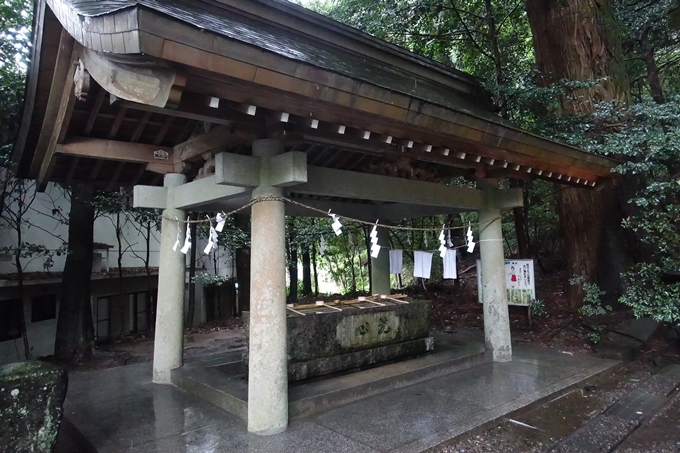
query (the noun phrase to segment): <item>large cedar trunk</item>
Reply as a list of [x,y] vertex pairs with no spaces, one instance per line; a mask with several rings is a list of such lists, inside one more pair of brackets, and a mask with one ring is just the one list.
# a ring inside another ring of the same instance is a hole
[[311,259],[310,248],[306,247],[302,253],[303,282],[303,286],[302,293],[303,296],[308,296],[312,295],[312,288]]
[[291,245],[289,248],[289,264],[288,268],[290,285],[289,292],[288,303],[296,303],[298,298],[298,251],[295,245]]
[[93,191],[90,185],[73,185],[71,189],[71,205],[69,217],[69,232],[68,253],[62,278],[61,293],[55,345],[55,356],[60,359],[74,362],[90,356],[92,352],[93,342],[93,331],[92,314],[90,302],[90,285],[93,261],[93,230],[94,222]]
[[[539,82],[545,86],[562,79],[581,81],[599,81],[595,87],[577,90],[561,100],[563,114],[582,114],[591,112],[596,102],[601,101],[628,102],[629,87],[618,29],[610,0],[564,0],[558,1],[526,0],[527,12],[532,31],[537,66],[541,75]],[[558,201],[561,224],[565,235],[567,270],[569,276],[576,275],[582,276],[589,282],[596,282],[598,274],[598,265],[608,265],[597,258],[608,259],[609,255],[600,255],[604,227],[603,209],[618,201],[608,193],[584,189],[568,188],[559,192]],[[569,302],[572,308],[580,307],[583,297],[582,287],[569,287]],[[605,235],[605,241],[617,237],[617,235]]]

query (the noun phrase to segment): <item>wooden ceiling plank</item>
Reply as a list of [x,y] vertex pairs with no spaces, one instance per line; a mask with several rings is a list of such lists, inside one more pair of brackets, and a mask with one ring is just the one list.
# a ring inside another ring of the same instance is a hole
[[102,105],[105,96],[107,91],[100,87],[95,99],[94,103],[90,112],[84,129],[83,130],[83,135],[90,135]]
[[134,143],[138,141],[147,125],[152,114],[151,112],[146,111],[143,115],[138,124],[130,140],[130,142]]
[[108,139],[112,140],[115,138],[118,132],[127,112],[127,108],[125,106],[121,106],[117,113],[114,121],[108,133]]
[[80,157],[75,156],[72,160],[65,182],[66,185],[70,185],[71,181],[72,181],[80,161]]
[[360,154],[349,166],[346,170],[354,170],[354,169],[359,167],[365,160],[370,159],[371,155],[369,154]]
[[131,180],[129,184],[129,187],[133,187],[138,184],[139,184],[139,182],[143,176],[146,170],[146,166],[140,164],[139,168]]
[[326,152],[328,148],[317,144],[312,144],[313,148],[315,148],[320,147],[321,149],[317,151],[314,155],[311,160],[308,161],[308,165],[317,165],[321,160],[321,156]]
[[126,164],[126,162],[119,162],[115,171],[109,180],[109,181],[106,187],[106,191],[109,192],[113,191],[116,187],[116,185],[117,185],[121,175]]
[[97,160],[95,164],[94,168],[90,175],[89,180],[92,181],[96,181],[103,165],[104,164],[104,160]]
[[170,128],[174,119],[174,117],[172,116],[168,116],[165,122],[159,131],[155,138],[153,142],[154,145],[158,145],[162,142]]
[[187,120],[187,123],[178,137],[178,142],[180,143],[184,142],[190,138],[195,128],[197,122],[194,120]]

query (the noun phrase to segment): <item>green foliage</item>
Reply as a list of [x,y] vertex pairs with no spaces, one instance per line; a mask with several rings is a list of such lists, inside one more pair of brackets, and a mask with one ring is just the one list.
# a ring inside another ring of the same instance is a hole
[[587,334],[587,337],[590,342],[595,345],[599,344],[601,341],[601,334],[598,332],[591,332]]
[[28,0],[1,0],[0,5],[0,166],[7,166],[13,143],[15,139],[19,124],[21,105],[23,98],[27,64],[30,46],[30,31],[32,2]]
[[[250,246],[250,238],[248,234],[235,226],[234,217],[232,216],[226,218],[224,227],[222,232],[218,232],[218,244],[233,253],[238,249],[242,248],[246,248]],[[199,228],[200,236],[208,237],[209,228],[206,223],[204,228]]]
[[569,279],[570,285],[579,286],[583,289],[584,294],[583,299],[583,305],[578,309],[580,315],[588,317],[591,316],[605,315],[607,312],[612,310],[612,306],[603,306],[601,298],[605,294],[596,283],[589,282],[582,276],[576,276],[576,275]]
[[535,316],[542,316],[546,314],[546,309],[544,301],[539,299],[533,299],[529,301],[529,307],[531,311],[531,314]]
[[680,283],[665,283],[661,279],[664,270],[655,263],[639,263],[624,275],[629,286],[626,292],[619,300],[633,308],[636,317],[649,317],[657,321],[678,325],[680,321],[680,287]]
[[206,286],[220,286],[229,280],[227,277],[220,276],[206,272],[201,272],[192,277],[191,283],[195,283],[199,282]]

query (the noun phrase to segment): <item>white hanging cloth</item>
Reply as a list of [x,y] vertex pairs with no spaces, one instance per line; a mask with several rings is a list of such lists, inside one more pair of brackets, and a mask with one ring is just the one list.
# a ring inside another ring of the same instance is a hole
[[457,279],[456,249],[449,249],[443,258],[443,279]]
[[431,274],[431,270],[432,258],[433,254],[431,253],[420,251],[414,251],[414,272],[413,276],[416,278],[422,278],[429,279]]
[[390,250],[389,252],[390,270],[390,274],[402,274],[402,269],[403,251],[398,249],[394,250]]

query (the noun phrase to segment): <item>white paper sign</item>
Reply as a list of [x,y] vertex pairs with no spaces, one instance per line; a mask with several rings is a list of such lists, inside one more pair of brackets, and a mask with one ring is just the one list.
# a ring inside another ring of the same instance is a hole
[[[536,299],[534,273],[534,265],[533,260],[505,260],[505,275],[508,299],[508,305],[528,306],[531,300]],[[479,303],[483,301],[482,287],[481,280],[482,275],[481,268],[481,262],[477,259],[478,294],[479,296]]]

